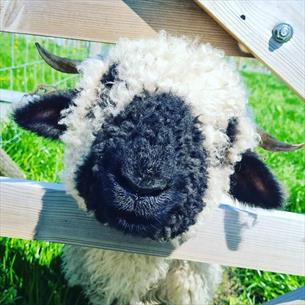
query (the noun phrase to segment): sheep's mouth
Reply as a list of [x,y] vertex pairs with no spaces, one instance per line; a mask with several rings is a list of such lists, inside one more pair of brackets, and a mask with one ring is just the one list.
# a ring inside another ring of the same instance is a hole
[[[173,206],[173,202],[178,202],[174,200],[173,195],[180,193],[177,187],[177,182],[164,188],[155,188],[151,189],[139,188],[125,179],[123,175],[114,174],[111,172],[104,172],[102,179],[102,187],[101,187],[103,202],[104,207],[118,216],[124,218],[129,221],[147,221],[155,219],[157,215],[169,212]],[[176,199],[180,197],[182,196],[176,196]]]
[[176,215],[180,208],[187,199],[185,194],[179,190],[179,179],[164,189],[144,190],[137,190],[124,179],[122,177],[111,172],[104,172],[101,181],[102,183],[100,197],[102,199],[95,212],[96,217],[100,222],[109,224],[110,226],[126,233],[159,240],[164,239],[171,238],[171,236],[165,236],[164,229],[170,219]]

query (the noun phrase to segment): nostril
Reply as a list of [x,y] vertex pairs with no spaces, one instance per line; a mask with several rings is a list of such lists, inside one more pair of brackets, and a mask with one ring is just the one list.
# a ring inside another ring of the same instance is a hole
[[133,193],[135,193],[144,196],[155,196],[159,195],[167,189],[169,185],[166,181],[162,181],[162,179],[158,179],[149,181],[145,181],[140,178],[136,179],[125,173],[120,170],[116,172],[117,181],[118,183],[127,190]]

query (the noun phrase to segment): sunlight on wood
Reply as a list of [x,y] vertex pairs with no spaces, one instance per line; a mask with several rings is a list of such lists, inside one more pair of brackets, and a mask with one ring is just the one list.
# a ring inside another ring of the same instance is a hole
[[211,262],[227,265],[300,275],[305,275],[305,262],[304,258],[305,248],[305,215],[279,211],[269,211],[244,207],[240,208],[222,204],[208,215],[195,236],[194,236],[177,248],[170,243],[161,243],[147,239],[134,237],[102,225],[84,212],[78,209],[73,199],[65,193],[63,185],[35,182],[24,180],[18,180],[1,177],[0,236],[26,239],[31,240],[42,240],[122,251],[196,261]]

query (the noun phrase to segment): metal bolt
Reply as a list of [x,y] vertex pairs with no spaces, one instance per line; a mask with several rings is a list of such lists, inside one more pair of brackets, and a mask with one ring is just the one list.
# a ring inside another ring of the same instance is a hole
[[280,43],[284,43],[289,41],[292,38],[293,34],[293,29],[291,25],[286,23],[280,23],[273,28],[272,32],[272,36],[274,39],[276,41]]

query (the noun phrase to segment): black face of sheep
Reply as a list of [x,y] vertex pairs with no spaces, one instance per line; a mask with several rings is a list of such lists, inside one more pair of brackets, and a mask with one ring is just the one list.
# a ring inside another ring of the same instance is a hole
[[[196,222],[196,218],[206,204],[203,199],[208,187],[209,152],[205,151],[205,135],[200,128],[201,122],[192,113],[189,107],[182,98],[170,93],[154,93],[144,91],[134,97],[117,115],[109,114],[95,133],[88,153],[76,171],[74,179],[78,195],[84,199],[87,209],[94,212],[98,220],[122,231],[159,240],[172,238],[184,232]],[[280,187],[267,167],[251,152],[244,152],[241,159],[235,166],[235,171],[231,178],[230,192],[232,196],[251,205],[267,208],[281,207],[282,195]],[[14,119],[19,125],[40,135],[56,139],[60,137],[68,127],[59,123],[63,110],[75,107],[74,99],[80,92],[75,90],[68,92],[60,92],[43,96],[17,108],[14,113]],[[75,72],[74,61],[69,61],[62,65],[62,59],[55,58],[40,48],[40,52],[58,71]],[[238,119],[229,117],[225,131],[230,146],[234,146],[237,131]],[[109,90],[117,77],[116,66],[111,66],[99,81]],[[91,120],[95,119],[95,111],[89,111],[86,116]],[[103,108],[105,99],[101,98],[99,107]],[[279,147],[272,138],[271,145]],[[226,164],[225,156],[219,163]],[[79,143],[80,149],[83,143]]]
[[97,135],[88,157],[77,173],[77,187],[81,196],[85,198],[88,209],[95,211],[97,219],[126,232],[147,236],[156,239],[171,238],[187,230],[189,226],[195,223],[195,217],[203,208],[204,204],[202,200],[207,184],[206,164],[208,156],[203,148],[203,136],[185,103],[179,98],[170,94],[151,95],[147,93],[140,97],[136,96],[123,111],[114,117],[108,117],[102,129]]

